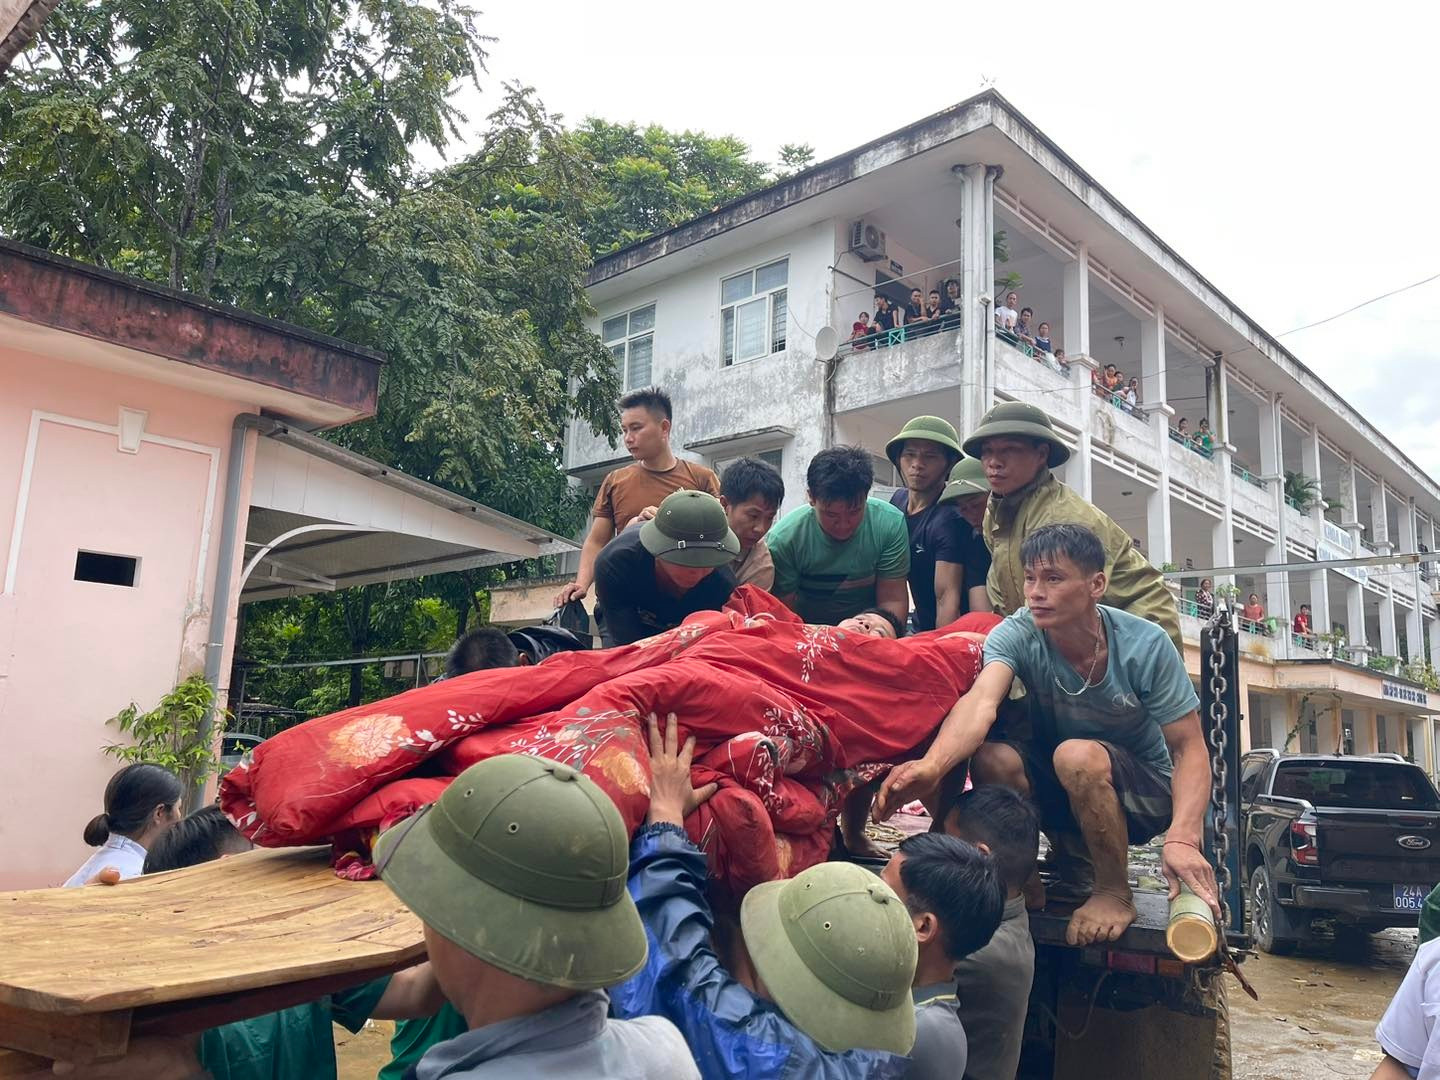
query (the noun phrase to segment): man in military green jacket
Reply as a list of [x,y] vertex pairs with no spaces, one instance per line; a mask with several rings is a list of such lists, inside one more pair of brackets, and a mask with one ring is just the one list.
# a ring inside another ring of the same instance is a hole
[[1044,525],[1062,523],[1082,524],[1097,534],[1105,550],[1107,589],[1101,603],[1161,625],[1184,657],[1176,603],[1159,572],[1135,546],[1130,536],[1106,514],[1054,477],[1051,471],[1069,459],[1069,448],[1059,439],[1048,416],[1039,407],[1019,402],[1005,402],[992,407],[962,445],[966,455],[981,459],[991,491],[982,531],[992,556],[987,585],[993,606],[999,614],[1009,615],[1024,607],[1024,571],[1019,550],[1025,536]]

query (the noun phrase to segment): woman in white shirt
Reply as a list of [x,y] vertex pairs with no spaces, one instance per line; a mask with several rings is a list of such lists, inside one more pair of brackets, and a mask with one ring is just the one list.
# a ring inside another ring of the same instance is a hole
[[104,792],[104,812],[92,819],[83,832],[86,843],[99,849],[63,884],[68,888],[86,884],[105,868],[114,868],[121,880],[142,874],[147,850],[151,842],[180,818],[179,805],[183,791],[180,780],[166,768],[150,764],[136,763],[125,766],[111,777]]

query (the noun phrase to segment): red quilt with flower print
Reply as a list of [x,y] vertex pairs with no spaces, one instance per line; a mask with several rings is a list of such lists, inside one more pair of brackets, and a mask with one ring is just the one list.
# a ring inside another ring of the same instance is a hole
[[989,631],[996,616],[969,616],[944,629],[895,642],[805,623],[767,593],[749,586],[738,589],[723,611],[698,613],[673,630],[619,649],[556,654],[535,667],[481,671],[303,723],[266,741],[221,783],[220,806],[260,846],[334,843],[337,869],[348,876],[369,876],[368,847],[376,832],[435,799],[454,776],[473,763],[502,753],[526,753],[559,760],[583,770],[609,794],[632,830],[645,819],[650,777],[645,720],[675,714],[682,738],[695,735],[694,783],[719,782],[719,792],[686,820],[690,835],[710,854],[712,874],[739,892],[756,882],[788,876],[825,859],[842,798],[848,791],[916,753],[979,672],[981,648],[954,630]]

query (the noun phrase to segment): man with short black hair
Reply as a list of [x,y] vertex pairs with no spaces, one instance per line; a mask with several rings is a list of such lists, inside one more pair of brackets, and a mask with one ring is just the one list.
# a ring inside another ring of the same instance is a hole
[[767,539],[775,569],[774,594],[808,622],[833,625],[870,607],[883,607],[903,621],[908,613],[909,538],[903,514],[889,503],[867,496],[874,481],[870,454],[857,446],[840,446],[819,452],[807,468],[808,505],[791,512],[772,529]]
[[905,325],[917,324],[924,321],[925,317],[924,302],[924,294],[920,288],[913,288],[910,293],[910,297],[905,309]]
[[670,493],[681,490],[697,490],[719,497],[719,482],[712,469],[675,457],[670,444],[673,409],[669,396],[660,388],[652,387],[630,392],[620,399],[620,424],[624,444],[634,461],[605,475],[593,505],[591,527],[582,547],[576,580],[558,591],[553,604],[558,609],[571,600],[584,599],[594,582],[595,562],[601,550],[647,507],[656,506]]
[[875,311],[871,321],[877,333],[882,335],[880,343],[884,344],[883,334],[897,326],[897,311],[891,307],[888,297],[880,293],[876,293],[873,298],[873,304]]
[[968,1034],[969,1056],[964,1075],[972,1080],[1014,1080],[1018,1066],[1035,967],[1035,952],[1023,890],[1034,873],[1038,854],[1039,823],[1037,810],[1028,799],[1004,785],[986,785],[960,794],[944,819],[943,832],[971,843],[994,857],[1007,893],[1001,922],[990,942],[961,960],[955,967],[956,991],[960,1004],[960,1015]]
[[983,525],[984,537],[992,556],[987,586],[995,612],[1012,615],[1024,606],[1026,571],[1019,551],[1025,538],[1043,525],[1066,522],[1083,524],[1100,538],[1104,549],[1104,573],[1108,588],[1102,603],[1164,627],[1180,656],[1184,655],[1176,602],[1161,574],[1135,546],[1132,537],[1106,514],[1057,479],[1051,471],[1067,461],[1071,451],[1057,435],[1049,417],[1036,406],[1020,402],[1004,402],[993,407],[961,445],[966,454],[982,461],[991,492]]
[[[1093,864],[1092,894],[1071,916],[1067,942],[1084,946],[1116,940],[1136,917],[1127,871],[1127,844],[1140,844],[1165,831],[1162,866],[1174,899],[1183,881],[1219,915],[1214,871],[1203,853],[1204,818],[1211,790],[1210,762],[1198,714],[1199,702],[1178,652],[1165,646],[1165,631],[1154,623],[1100,603],[1106,592],[1105,553],[1098,536],[1082,525],[1066,523],[1037,528],[1021,544],[1026,604],[988,634],[981,676],[948,714],[924,758],[899,765],[886,779],[876,803],[877,817],[921,794],[933,793],[951,770],[969,759],[976,784],[1002,783],[1036,799],[1047,836],[1061,836]],[[1016,743],[987,738],[1016,678],[1024,684],[1030,703],[1031,737]]]
[[518,650],[504,630],[494,626],[482,626],[465,634],[453,644],[445,662],[444,677],[448,679],[476,671],[518,666],[520,662]]
[[837,624],[838,629],[852,631],[862,635],[894,640],[904,636],[905,628],[892,612],[882,608],[870,608],[844,620]]
[[606,614],[603,638],[605,647],[628,644],[673,628],[694,611],[720,610],[735,588],[735,579],[728,566],[740,554],[740,544],[729,527],[725,511],[718,499],[698,491],[677,491],[662,501],[654,518],[610,541],[597,559],[594,573],[598,601]]
[[1020,310],[1012,331],[1019,339],[1027,344],[1033,344],[1034,338],[1031,323],[1033,316],[1033,309],[1027,306]]
[[1016,307],[1018,303],[1018,294],[1012,291],[1007,294],[1004,304],[995,309],[994,317],[996,329],[1007,333],[1012,332],[1018,318]]
[[764,460],[745,456],[727,466],[720,482],[720,501],[726,512],[729,524],[740,544],[740,554],[729,566],[739,585],[751,584],[769,592],[774,586],[774,564],[764,537],[772,526],[784,497],[784,483],[778,471]]
[[910,913],[916,934],[918,954],[912,991],[916,1012],[916,1036],[906,1076],[915,1080],[947,1080],[968,1074],[967,1034],[953,978],[954,965],[989,943],[1001,921],[1005,893],[994,859],[966,841],[939,833],[923,833],[905,838],[880,874],[882,879],[897,893]]

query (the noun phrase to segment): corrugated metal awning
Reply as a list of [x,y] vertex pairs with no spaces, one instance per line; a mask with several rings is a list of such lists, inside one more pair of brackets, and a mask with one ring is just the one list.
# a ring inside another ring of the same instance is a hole
[[578,546],[572,541],[479,504],[312,435],[283,426],[258,439],[246,535],[245,576],[241,591],[241,603],[493,565],[562,553]]

